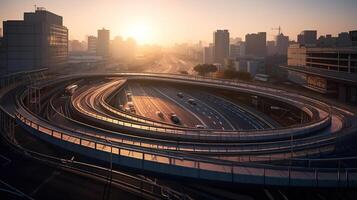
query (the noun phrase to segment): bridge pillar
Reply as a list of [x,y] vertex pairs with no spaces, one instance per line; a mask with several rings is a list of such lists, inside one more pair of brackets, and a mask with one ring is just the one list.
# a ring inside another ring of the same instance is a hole
[[39,112],[41,107],[41,92],[39,88],[32,86],[28,86],[28,105],[29,107],[34,106],[34,110],[35,112]]

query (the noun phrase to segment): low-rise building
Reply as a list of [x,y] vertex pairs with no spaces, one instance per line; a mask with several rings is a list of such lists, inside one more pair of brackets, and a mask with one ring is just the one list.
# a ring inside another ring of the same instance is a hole
[[288,79],[309,89],[325,94],[338,97],[342,101],[357,104],[357,48],[353,47],[336,47],[332,48],[310,47],[299,45],[291,45],[288,50],[288,61],[287,65],[282,67],[288,70]]

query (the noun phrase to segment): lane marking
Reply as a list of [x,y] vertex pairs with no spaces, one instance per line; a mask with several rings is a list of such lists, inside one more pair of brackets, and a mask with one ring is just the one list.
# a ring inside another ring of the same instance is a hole
[[161,91],[156,88],[152,88],[169,99],[174,102],[181,107],[190,113],[194,116],[206,127],[207,127],[207,124],[198,116],[193,112],[186,107],[181,104],[172,98],[165,94]]

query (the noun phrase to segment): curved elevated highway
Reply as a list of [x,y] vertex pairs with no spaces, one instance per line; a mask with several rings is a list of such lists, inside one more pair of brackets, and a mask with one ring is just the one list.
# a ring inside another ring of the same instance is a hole
[[[290,93],[286,91],[238,82],[197,77],[162,74],[138,73],[119,73],[117,74],[83,74],[60,77],[54,80],[42,81],[29,88],[18,87],[14,112],[17,123],[36,136],[54,145],[103,161],[107,161],[108,155],[112,155],[114,164],[138,170],[199,180],[244,184],[316,187],[355,187],[357,183],[357,172],[352,158],[344,156],[339,151],[342,140],[354,132],[354,114],[345,110],[308,97]],[[65,87],[76,84],[76,90],[69,94]],[[180,118],[178,123],[171,119],[173,114]],[[339,165],[343,160],[344,166]]]

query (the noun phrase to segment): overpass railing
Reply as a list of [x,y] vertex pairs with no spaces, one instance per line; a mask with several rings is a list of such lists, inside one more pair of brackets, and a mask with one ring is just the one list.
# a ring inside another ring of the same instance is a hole
[[[188,157],[183,157],[157,152],[148,152],[144,150],[127,147],[108,143],[99,139],[95,140],[79,136],[69,132],[63,132],[59,129],[55,130],[41,125],[41,123],[31,120],[18,112],[17,112],[15,117],[25,125],[34,129],[40,133],[45,134],[54,139],[67,142],[84,147],[120,156],[128,157],[141,160],[141,162],[148,161],[174,166],[192,168],[207,171],[212,171],[220,173],[228,174],[234,178],[233,176],[240,175],[249,175],[260,176],[264,181],[269,178],[273,178],[277,174],[289,176],[283,177],[288,179],[290,184],[295,179],[299,179],[310,180],[317,183],[326,180],[326,175],[328,180],[339,181],[341,180],[347,182],[357,179],[356,175],[357,169],[355,168],[328,169],[318,168],[305,168],[293,167],[275,166],[259,164],[243,163],[238,165],[223,161],[198,158],[187,156]],[[255,172],[253,174],[249,173],[253,171]]]

